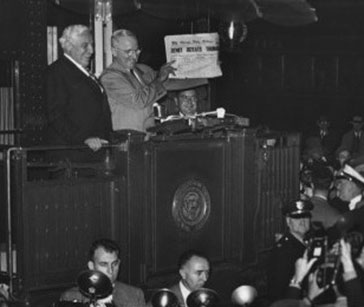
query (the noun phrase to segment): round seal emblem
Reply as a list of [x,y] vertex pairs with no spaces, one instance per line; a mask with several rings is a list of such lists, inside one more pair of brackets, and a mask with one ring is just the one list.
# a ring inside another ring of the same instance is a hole
[[203,183],[197,180],[188,180],[181,184],[177,189],[174,195],[172,209],[172,216],[178,227],[187,232],[196,231],[202,228],[208,219],[210,214],[211,205],[210,200],[210,196],[207,189]]

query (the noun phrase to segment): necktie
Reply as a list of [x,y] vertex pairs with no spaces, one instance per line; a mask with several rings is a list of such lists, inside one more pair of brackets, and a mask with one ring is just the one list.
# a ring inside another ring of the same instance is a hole
[[100,89],[102,93],[103,91],[104,93],[104,89],[102,85],[95,75],[94,75],[90,73],[89,76],[97,85]]
[[354,137],[352,149],[352,153],[357,153],[359,150],[360,137],[360,133],[356,132],[354,135]]
[[131,69],[131,72],[132,74],[142,86],[145,86],[145,84],[141,77],[139,75],[137,71],[133,69]]
[[320,138],[323,139],[324,138],[326,134],[324,130],[321,130],[320,133]]

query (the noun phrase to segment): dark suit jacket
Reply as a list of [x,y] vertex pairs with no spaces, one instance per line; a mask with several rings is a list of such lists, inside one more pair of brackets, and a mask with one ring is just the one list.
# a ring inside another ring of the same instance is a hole
[[340,212],[334,208],[330,206],[328,202],[322,198],[314,196],[310,199],[314,206],[313,210],[311,212],[312,217],[311,221],[314,222],[318,222],[322,223],[323,227],[327,229],[335,224],[336,222],[341,216]]
[[171,287],[170,288],[171,291],[177,296],[179,304],[180,307],[185,307],[183,296],[180,288],[179,283],[176,284]]
[[276,244],[273,249],[268,260],[267,275],[267,283],[268,297],[272,302],[280,299],[284,299],[291,279],[295,271],[295,261],[302,256],[305,250],[305,246],[291,234],[288,231]]
[[47,110],[48,120],[47,139],[49,144],[60,145],[82,145],[87,138],[92,137],[97,137],[105,139],[109,139],[109,134],[112,130],[111,125],[111,114],[105,91],[102,91],[96,82],[81,71],[77,66],[64,56],[63,56],[48,67],[46,78]]
[[305,150],[308,151],[315,148],[319,148],[321,149],[323,154],[326,158],[330,159],[334,158],[335,151],[340,144],[340,138],[339,134],[332,130],[329,130],[327,134],[322,138],[320,136],[320,132],[321,131],[317,130],[313,132],[306,138],[305,143]]
[[358,156],[364,155],[364,131],[361,132],[361,135],[357,152],[353,152],[354,136],[354,132],[352,129],[343,135],[342,139],[341,144],[337,150],[336,152],[338,153],[342,151],[343,150],[347,150],[351,153],[354,158]]
[[[117,281],[115,284],[113,294],[113,303],[115,307],[145,307],[144,295],[141,289],[122,283]],[[68,290],[61,295],[60,301],[68,301],[85,303],[89,302],[89,298],[85,297],[84,295],[80,293],[78,287],[75,287]]]

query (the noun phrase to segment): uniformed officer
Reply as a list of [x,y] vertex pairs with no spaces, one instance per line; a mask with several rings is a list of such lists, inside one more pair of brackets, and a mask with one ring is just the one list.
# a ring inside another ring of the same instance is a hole
[[282,213],[285,217],[287,227],[287,231],[283,236],[275,245],[268,260],[267,275],[267,290],[269,299],[273,302],[284,297],[289,285],[295,270],[295,263],[298,258],[302,257],[306,248],[306,244],[304,240],[306,233],[310,230],[311,214],[313,207],[312,203],[307,200],[298,200],[287,203],[282,209]]

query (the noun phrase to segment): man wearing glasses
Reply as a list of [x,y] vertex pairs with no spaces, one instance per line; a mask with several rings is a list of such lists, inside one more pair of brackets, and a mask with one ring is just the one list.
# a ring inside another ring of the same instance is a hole
[[143,64],[137,63],[140,53],[137,37],[130,31],[125,29],[121,29],[114,32],[111,39],[111,49],[113,57],[113,61],[111,65],[105,69],[100,78],[108,96],[112,117],[113,130],[130,129],[145,132],[150,127],[154,126],[154,120],[153,103],[166,94],[164,83],[167,80],[170,73],[175,73],[171,63],[167,63],[162,66],[158,73],[148,66]]

